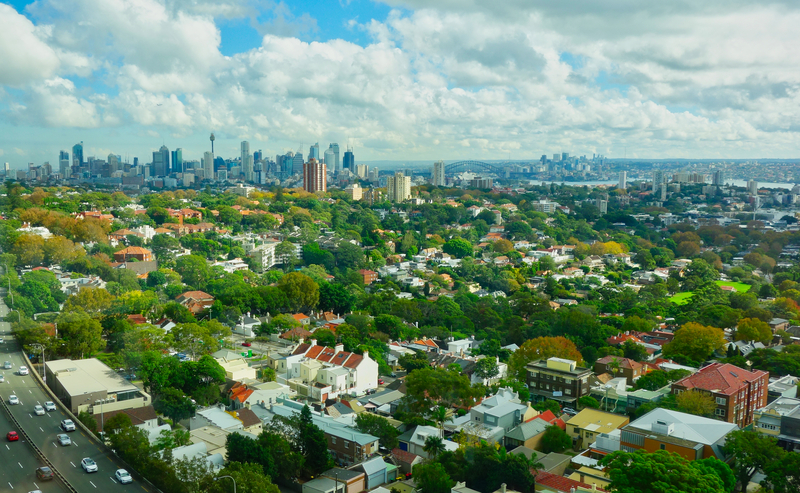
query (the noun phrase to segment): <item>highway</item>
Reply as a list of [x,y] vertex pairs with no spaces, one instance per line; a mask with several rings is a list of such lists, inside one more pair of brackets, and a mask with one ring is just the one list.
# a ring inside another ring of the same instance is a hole
[[[80,428],[68,433],[72,441],[72,446],[60,446],[55,439],[60,432],[60,421],[69,417],[57,402],[57,410],[38,416],[34,414],[34,406],[52,400],[38,384],[34,376],[18,376],[18,367],[25,364],[19,345],[11,334],[9,322],[0,322],[0,332],[4,332],[4,342],[0,347],[0,369],[4,361],[11,361],[14,370],[1,370],[5,378],[5,383],[0,385],[0,396],[7,404],[10,395],[15,394],[21,403],[7,407],[21,425],[30,438],[40,449],[54,466],[78,492],[113,492],[152,491],[148,486],[135,479],[132,484],[123,485],[118,483],[114,477],[115,470],[125,468],[116,457],[91,438]],[[32,481],[35,476],[35,468],[39,466],[37,456],[23,457],[23,453],[13,453],[10,464],[4,460],[0,470],[0,491],[6,491],[6,481],[12,484],[13,491],[27,492],[34,489]],[[79,464],[84,457],[91,457],[99,465],[96,473],[86,473]],[[34,453],[27,444],[16,442],[3,442],[9,446],[8,450],[0,450],[0,454],[3,458],[14,446]],[[42,491],[63,491],[57,481],[38,485]],[[0,317],[4,317],[9,310],[0,298]],[[7,422],[0,421],[0,426],[12,426]],[[17,461],[19,472],[14,470]],[[6,431],[2,431],[4,441]]]

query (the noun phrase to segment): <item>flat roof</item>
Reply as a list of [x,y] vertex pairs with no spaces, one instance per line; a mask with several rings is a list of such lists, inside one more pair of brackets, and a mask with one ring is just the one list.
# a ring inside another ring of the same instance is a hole
[[46,366],[49,371],[55,375],[61,385],[70,396],[74,396],[89,392],[96,392],[105,391],[110,394],[122,393],[140,390],[137,387],[96,358],[90,358],[82,360],[72,360],[66,359],[47,361]]

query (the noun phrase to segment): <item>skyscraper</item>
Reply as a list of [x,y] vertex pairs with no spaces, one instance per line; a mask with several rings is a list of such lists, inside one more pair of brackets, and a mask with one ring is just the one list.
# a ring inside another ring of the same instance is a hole
[[334,152],[332,148],[328,148],[324,153],[324,163],[335,173],[336,173]]
[[368,178],[369,168],[368,170],[368,165],[364,164],[360,164],[356,165],[356,173],[359,178],[366,179]]
[[344,155],[343,162],[343,168],[348,169],[352,172],[356,171],[355,167],[354,158],[353,147],[348,147]]
[[59,164],[59,172],[62,179],[66,178],[71,174],[70,165],[70,160],[69,151],[60,151]]
[[387,183],[387,191],[388,199],[392,202],[402,202],[411,198],[410,186],[411,182],[411,178],[405,175],[401,172],[396,172],[394,176],[388,178]]
[[569,153],[562,153],[561,158],[562,161],[567,161],[569,158]]
[[754,196],[758,195],[758,182],[752,179],[747,182],[747,189],[749,194]]
[[153,176],[165,176],[169,174],[169,160],[170,154],[168,148],[164,145],[157,151],[153,151]]
[[255,162],[263,160],[263,154],[262,150],[259,150],[254,153],[254,160]]
[[553,153],[553,157],[552,161],[554,162],[556,162],[560,161],[560,154],[556,153],[554,155]]
[[721,187],[724,186],[724,171],[722,170],[716,170],[712,176],[712,185]]
[[73,161],[73,166],[79,166],[77,167],[83,166],[84,162],[83,157],[84,159],[83,152],[83,140],[78,144],[74,145],[72,149]]
[[177,173],[184,173],[184,168],[182,156],[182,148],[178,148],[172,152],[172,172]]
[[249,142],[245,141],[241,141],[241,165],[242,173],[246,182],[254,182],[254,173],[253,162],[254,156],[251,155],[250,152]]
[[664,185],[664,174],[662,170],[654,170],[653,174],[653,178],[652,189],[654,194],[658,192],[659,188]]
[[445,186],[445,165],[444,161],[440,160],[434,163],[433,167],[432,178],[432,182],[434,186]]
[[303,165],[303,184],[304,190],[311,193],[320,192],[325,192],[327,188],[327,168],[326,164],[320,162],[313,158]]
[[208,152],[208,151],[204,153],[203,162],[203,176],[205,180],[213,181],[215,176],[214,171],[214,156],[213,152]]
[[[331,143],[329,147],[333,152],[334,161],[333,163],[333,172],[338,173],[340,169],[340,152],[338,143]],[[325,163],[331,168],[331,163]]]
[[319,143],[315,143],[314,145],[310,146],[309,155],[308,154],[309,160],[309,161],[312,159],[316,159],[318,162],[320,159],[320,150]]
[[623,189],[627,189],[627,171],[620,171],[619,174],[619,179],[618,188]]
[[298,153],[293,156],[292,161],[292,174],[304,174],[304,162],[302,153]]

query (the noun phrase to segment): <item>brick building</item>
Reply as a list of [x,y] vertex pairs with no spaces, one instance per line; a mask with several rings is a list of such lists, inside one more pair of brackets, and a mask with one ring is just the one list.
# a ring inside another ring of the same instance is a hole
[[532,401],[551,399],[564,403],[573,404],[581,397],[590,393],[589,376],[593,374],[591,369],[579,367],[575,361],[553,357],[546,360],[541,360],[529,363],[526,368],[527,383],[531,393]]
[[767,405],[769,378],[769,373],[759,370],[749,371],[730,364],[714,363],[694,374],[686,377],[672,384],[672,392],[676,395],[688,390],[698,390],[710,393],[714,398],[717,405],[715,415],[719,418],[743,428],[752,423],[754,411]]
[[143,262],[152,261],[153,259],[151,251],[141,247],[132,246],[123,249],[114,253],[114,258],[115,262],[128,262],[132,260]]
[[[624,376],[629,385],[633,385],[634,381],[644,374],[647,368],[644,364],[635,361],[631,359],[609,355],[596,361],[594,367],[594,373],[598,375],[605,373],[611,374],[615,377]],[[618,364],[615,372],[615,359]]]

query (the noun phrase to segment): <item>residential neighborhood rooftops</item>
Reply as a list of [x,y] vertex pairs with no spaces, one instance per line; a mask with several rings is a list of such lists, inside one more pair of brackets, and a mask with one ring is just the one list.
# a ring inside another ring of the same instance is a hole
[[[715,444],[731,431],[738,429],[737,425],[723,421],[711,419],[671,410],[657,408],[650,412],[630,423],[625,428],[633,428],[654,434],[658,434],[702,444],[709,445]],[[659,422],[672,426],[659,427]],[[664,433],[664,429],[672,431]]]

